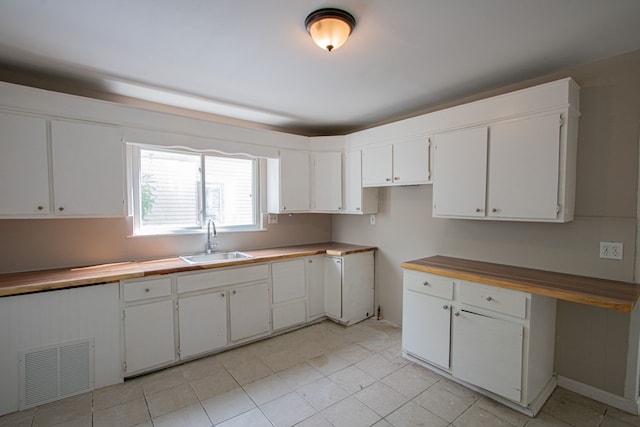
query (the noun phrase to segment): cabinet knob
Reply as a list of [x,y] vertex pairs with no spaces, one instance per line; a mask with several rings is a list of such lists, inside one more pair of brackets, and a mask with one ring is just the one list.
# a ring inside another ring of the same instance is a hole
[[499,210],[496,208],[492,208],[492,212],[495,213]]
[[286,206],[282,206],[284,207],[281,209],[286,210]]
[[356,207],[356,210],[360,211],[358,210],[362,209],[360,207]]
[[226,296],[224,295],[226,294],[222,293],[220,294],[221,298],[224,298]]
[[454,315],[456,316],[460,316],[460,312],[455,312]]
[[389,182],[390,180],[391,182],[391,178],[386,178],[385,181]]
[[237,292],[236,290],[233,290],[232,293],[233,294],[235,295]]
[[487,301],[491,301],[494,299],[490,296],[489,296],[487,297],[486,298]]
[[57,209],[61,212],[64,211],[64,207],[61,206]]
[[145,288],[145,292],[147,293],[150,292],[150,288]]
[[423,286],[430,286],[430,283],[428,281],[424,281],[426,282],[423,282]]
[[444,305],[443,308],[444,310],[448,310],[449,309],[449,305]]
[[481,209],[480,208],[476,208],[475,211],[477,212],[481,212]]
[[39,211],[41,211],[45,208],[42,206],[38,206],[37,209]]
[[308,261],[308,263],[312,263],[313,262],[310,258]]
[[394,181],[395,179],[396,181],[400,179],[399,177],[394,177]]

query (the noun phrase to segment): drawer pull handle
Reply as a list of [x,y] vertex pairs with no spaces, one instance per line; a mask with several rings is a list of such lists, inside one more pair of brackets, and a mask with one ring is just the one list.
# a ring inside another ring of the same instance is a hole
[[457,312],[453,314],[456,316],[460,316],[460,312]]
[[486,298],[487,301],[491,301],[494,299],[490,296],[489,296],[487,297]]
[[449,306],[448,305],[444,305],[443,308],[444,310],[448,310],[449,308]]
[[424,281],[426,282],[423,282],[423,286],[430,286],[430,283],[428,281]]

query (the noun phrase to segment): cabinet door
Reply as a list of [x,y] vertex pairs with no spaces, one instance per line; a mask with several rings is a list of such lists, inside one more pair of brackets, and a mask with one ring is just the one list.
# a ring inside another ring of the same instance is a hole
[[310,207],[310,162],[308,152],[286,151],[282,151],[280,155],[280,199],[282,212],[296,212],[309,211]]
[[485,217],[486,174],[487,168],[487,128],[481,127],[439,134],[434,137],[434,163],[433,198],[433,216],[476,217]]
[[347,324],[356,323],[374,315],[374,251],[367,251],[358,253],[346,255],[342,257],[342,321]]
[[556,219],[558,214],[558,188],[560,145],[560,132],[561,118],[559,114],[550,114],[493,125],[489,129],[489,178],[487,215],[491,217],[506,218]]
[[345,171],[344,176],[345,180],[344,189],[344,213],[364,214],[375,213],[378,211],[378,192],[377,188],[363,188],[362,181],[362,156],[361,151],[345,152]]
[[523,349],[523,324],[497,319],[463,310],[457,310],[453,322],[452,371],[454,376],[511,400],[518,402],[521,400]]
[[227,306],[225,292],[215,292],[206,294],[191,296],[179,299],[179,323],[180,357],[185,358],[217,349],[227,345]]
[[403,350],[419,358],[449,370],[450,363],[451,311],[451,306],[449,301],[421,293],[405,290],[403,294],[403,313],[402,342]]
[[429,160],[429,149],[428,140],[425,136],[414,140],[393,144],[393,184],[423,184],[428,183],[430,179]]
[[325,280],[325,305],[327,315],[338,319],[342,318],[343,313],[342,294],[342,283],[343,285],[342,275],[343,267],[341,258],[335,257],[326,257],[324,274]]
[[369,186],[387,186],[392,184],[392,163],[393,149],[391,144],[385,146],[366,149],[362,151],[362,185],[366,187]]
[[342,154],[339,152],[317,152],[312,154],[313,162],[313,188],[314,200],[313,209],[317,211],[323,211],[338,212],[342,211]]
[[299,258],[292,260],[272,263],[272,277],[273,299],[273,304],[304,298],[306,295],[305,268],[304,259]]
[[230,291],[230,300],[229,304],[230,316],[230,324],[231,340],[236,341],[266,333],[270,331],[270,315],[269,292],[269,286],[266,282],[248,286],[236,288]]
[[133,373],[175,362],[174,322],[174,307],[171,299],[157,302],[126,307],[124,311],[125,358],[126,374]]
[[44,119],[2,113],[0,117],[0,144],[2,148],[2,156],[0,156],[0,215],[19,215],[47,214],[49,210],[49,182],[46,123]]
[[325,315],[325,290],[324,267],[325,255],[317,255],[313,256],[307,257],[307,269],[308,299],[308,318],[313,318]]
[[101,216],[109,217],[124,216],[124,153],[121,130],[117,128],[97,125],[52,121],[51,125],[52,139],[52,161],[54,188],[55,212],[60,215]]

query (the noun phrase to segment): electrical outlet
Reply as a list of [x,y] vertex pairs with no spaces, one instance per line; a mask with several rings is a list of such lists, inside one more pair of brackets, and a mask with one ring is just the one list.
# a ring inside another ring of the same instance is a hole
[[373,225],[376,223],[376,216],[372,214],[371,216],[370,214],[370,224]]
[[623,260],[623,243],[619,242],[600,242],[600,258],[607,259]]
[[276,214],[268,214],[268,224],[277,224],[278,222],[278,215]]

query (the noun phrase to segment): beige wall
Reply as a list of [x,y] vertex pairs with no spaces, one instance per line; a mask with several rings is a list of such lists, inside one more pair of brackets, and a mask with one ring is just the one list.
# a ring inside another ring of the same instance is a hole
[[[185,254],[202,252],[205,248],[206,234],[129,237],[130,231],[127,220],[122,219],[47,219],[25,220],[0,220],[0,234],[2,241],[0,248],[0,273],[71,266],[89,265],[101,263],[169,257]],[[329,215],[303,214],[305,215],[279,215],[279,224],[269,224],[266,231],[227,233],[218,233],[219,248],[223,250],[252,249],[329,241],[331,237],[331,224]]]
[[[375,225],[369,225],[369,217],[333,216],[333,240],[378,246],[376,281],[376,293],[384,317],[393,322],[402,323],[402,282],[400,262],[439,254],[633,282],[635,253],[636,209],[638,171],[638,120],[640,116],[640,51],[527,82],[512,88],[524,87],[566,76],[572,76],[581,86],[581,113],[579,134],[576,206],[576,219],[572,223],[556,224],[437,219],[431,217],[432,186],[423,186],[380,189],[380,208]],[[629,314],[562,302],[558,306],[556,367],[559,374],[618,395],[624,395]],[[601,260],[598,255],[599,241],[624,242],[624,261]]]

